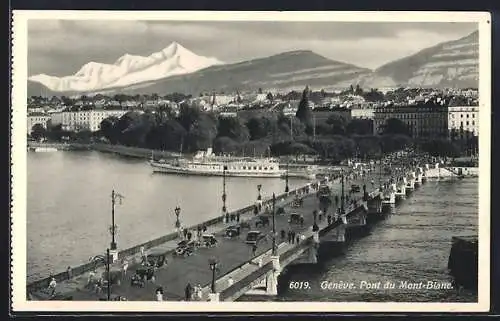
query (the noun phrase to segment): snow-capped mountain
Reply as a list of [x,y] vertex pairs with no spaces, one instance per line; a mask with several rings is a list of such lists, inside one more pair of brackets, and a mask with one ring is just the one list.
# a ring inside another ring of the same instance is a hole
[[55,92],[82,92],[97,91],[110,88],[130,86],[140,83],[152,81],[176,75],[188,74],[215,65],[222,64],[222,62],[215,58],[199,56],[190,51],[174,41],[165,48],[146,57],[126,54],[116,60],[115,64],[109,64],[90,62],[81,67],[81,69],[72,76],[58,77],[41,74],[29,77],[30,81],[38,83]]

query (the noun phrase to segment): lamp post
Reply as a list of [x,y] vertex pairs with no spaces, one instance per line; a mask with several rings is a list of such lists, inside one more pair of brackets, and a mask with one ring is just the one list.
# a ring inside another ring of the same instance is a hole
[[112,205],[112,209],[111,213],[112,219],[112,223],[110,227],[110,232],[112,236],[111,246],[111,250],[115,250],[117,249],[117,245],[115,240],[115,236],[117,232],[117,227],[115,224],[115,209],[116,201],[118,200],[121,205],[123,197],[123,196],[117,193],[113,190],[112,191],[111,197]]
[[178,206],[176,206],[174,210],[175,216],[176,214],[176,219],[175,226],[177,230],[178,234],[180,231],[181,223],[179,219],[179,216],[181,212],[181,208]]
[[345,197],[344,184],[344,172],[342,169],[341,180],[341,206],[340,208],[341,214],[344,214],[344,201]]
[[209,261],[210,270],[212,271],[211,292],[212,293],[216,293],[215,288],[215,275],[218,263],[216,259],[214,258],[210,258]]
[[228,221],[226,215],[227,210],[226,205],[227,194],[226,193],[226,173],[227,167],[225,164],[223,167],[223,188],[222,199],[223,205],[222,207],[223,217],[226,218],[226,224]]
[[111,293],[111,287],[110,266],[110,250],[108,247],[106,251],[106,256],[102,255],[98,255],[90,258],[90,261],[96,263],[96,262],[100,262],[105,263],[106,267],[107,283],[107,300],[110,301]]
[[273,193],[272,204],[272,224],[273,222],[272,229],[273,236],[272,241],[272,252],[273,256],[275,256],[277,255],[276,242],[276,238],[275,219],[275,208],[276,200],[275,193]]
[[289,177],[289,163],[287,158],[286,170],[285,177],[285,193],[288,193],[289,191],[288,179]]
[[261,190],[262,186],[263,185],[259,184],[257,186],[258,191],[258,195],[257,200],[260,201],[262,199],[261,194]]

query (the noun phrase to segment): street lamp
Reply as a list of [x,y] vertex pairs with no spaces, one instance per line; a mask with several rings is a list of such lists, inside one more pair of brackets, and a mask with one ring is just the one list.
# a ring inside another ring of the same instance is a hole
[[100,262],[105,263],[106,267],[107,283],[107,300],[110,301],[111,293],[111,289],[110,264],[110,250],[109,247],[106,251],[106,256],[102,255],[98,255],[90,258],[90,261],[96,263],[96,262]]
[[228,219],[226,215],[227,210],[226,205],[227,194],[226,193],[226,173],[227,167],[225,164],[223,167],[223,187],[222,200],[223,204],[222,209],[223,215],[226,219],[226,224],[228,221]]
[[121,195],[112,190],[111,198],[112,202],[112,212],[111,210],[112,218],[112,224],[110,227],[110,232],[112,236],[111,249],[111,250],[115,250],[117,249],[117,245],[115,240],[115,236],[117,232],[117,225],[115,225],[115,208],[116,202],[118,199],[120,206],[122,203],[122,199],[125,197]]
[[210,270],[212,271],[211,292],[212,293],[216,293],[215,288],[215,276],[217,268],[218,262],[216,258],[210,258],[209,261]]
[[272,252],[273,256],[277,256],[276,239],[275,220],[275,208],[276,200],[275,193],[273,193],[272,204],[272,224],[273,222],[272,230],[273,234],[272,243]]
[[258,191],[258,195],[257,200],[260,201],[262,199],[261,194],[261,190],[262,186],[263,185],[259,184],[257,186]]
[[289,191],[288,178],[289,180],[289,163],[287,158],[286,170],[285,177],[285,182],[286,184],[285,189],[285,193],[288,193]]
[[345,198],[344,181],[344,172],[342,169],[341,180],[341,204],[340,211],[341,209],[341,214],[344,214],[344,202]]
[[175,206],[174,212],[176,216],[176,220],[175,225],[176,229],[179,230],[181,226],[181,223],[179,219],[179,216],[181,212],[181,209],[178,205],[176,208]]

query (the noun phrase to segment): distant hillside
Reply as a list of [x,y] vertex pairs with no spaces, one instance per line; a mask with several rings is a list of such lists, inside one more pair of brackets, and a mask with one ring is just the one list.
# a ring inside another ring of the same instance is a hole
[[[196,95],[214,90],[219,92],[254,91],[258,89],[288,91],[294,89],[302,90],[306,85],[315,90],[345,89],[351,85],[359,84],[363,87],[376,88],[400,86],[421,87],[453,87],[457,88],[478,87],[479,46],[478,31],[460,39],[443,43],[422,50],[413,55],[388,63],[373,71],[353,65],[332,60],[307,50],[287,52],[267,57],[231,64],[222,64],[215,58],[208,58],[195,55],[178,44],[172,44],[160,53],[153,54],[149,57],[123,56],[111,68],[98,66],[88,72],[80,72],[84,76],[98,84],[107,83],[102,86],[93,85],[94,90],[77,90],[72,79],[79,75],[64,77],[64,82],[44,76],[30,77],[28,84],[28,95],[60,96],[91,95],[99,93],[111,95],[116,93],[133,94],[165,94],[175,92]],[[115,77],[117,72],[123,69],[128,77]],[[108,69],[113,71],[110,76],[105,73]],[[103,82],[108,78],[114,81]],[[206,68],[201,68],[205,65],[212,65]],[[65,91],[54,88],[66,88]],[[149,67],[144,70],[143,65]],[[47,87],[41,84],[46,83]]]
[[363,80],[362,85],[366,87],[407,86],[414,87],[454,87],[458,88],[473,87],[478,87],[479,73],[478,74],[479,62],[479,44],[478,33],[477,31],[467,36],[454,41],[445,42],[429,48],[424,49],[413,55],[386,64],[377,69],[370,75]]

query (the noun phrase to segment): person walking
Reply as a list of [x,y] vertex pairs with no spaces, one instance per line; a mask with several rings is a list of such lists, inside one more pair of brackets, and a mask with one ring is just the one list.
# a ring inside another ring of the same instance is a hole
[[124,259],[123,262],[122,267],[123,275],[126,276],[127,274],[128,266],[129,264],[127,259]]
[[190,301],[191,299],[192,288],[190,283],[189,282],[186,286],[185,291],[185,299],[186,301]]
[[163,289],[162,287],[158,287],[156,290],[156,301],[163,301]]
[[291,232],[292,233],[290,229],[288,232],[288,243],[291,243],[291,239],[292,237],[291,234],[292,236]]
[[301,237],[300,236],[300,232],[296,237],[296,243],[299,244],[300,242]]
[[70,266],[68,266],[67,269],[67,276],[68,280],[71,280],[72,278],[72,270]]
[[50,292],[50,294],[52,297],[55,296],[56,291],[57,283],[54,277],[53,276],[49,284],[48,289]]
[[254,257],[256,256],[257,246],[256,244],[253,244],[252,249],[252,253]]

